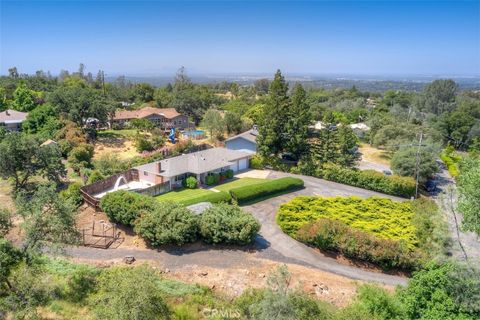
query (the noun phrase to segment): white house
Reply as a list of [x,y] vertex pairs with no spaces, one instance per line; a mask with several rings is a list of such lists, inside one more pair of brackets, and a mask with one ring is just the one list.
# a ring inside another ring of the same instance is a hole
[[4,126],[7,130],[12,131],[19,131],[21,130],[21,126],[23,122],[26,118],[28,114],[28,113],[18,111],[9,109],[2,112],[0,112],[0,126]]

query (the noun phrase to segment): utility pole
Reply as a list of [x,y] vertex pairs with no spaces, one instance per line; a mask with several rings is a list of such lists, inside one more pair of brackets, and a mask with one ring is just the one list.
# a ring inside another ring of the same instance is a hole
[[419,176],[420,154],[420,149],[422,145],[423,136],[423,132],[420,132],[419,144],[418,145],[416,155],[416,164],[415,169],[416,179],[415,198],[418,198],[418,192]]

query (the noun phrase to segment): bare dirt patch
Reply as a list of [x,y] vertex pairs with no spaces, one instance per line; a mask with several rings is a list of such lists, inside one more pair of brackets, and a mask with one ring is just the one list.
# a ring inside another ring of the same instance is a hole
[[123,138],[100,138],[96,143],[94,149],[94,159],[97,159],[104,154],[111,153],[115,153],[119,158],[123,160],[127,160],[139,155],[140,155],[136,150],[133,141]]

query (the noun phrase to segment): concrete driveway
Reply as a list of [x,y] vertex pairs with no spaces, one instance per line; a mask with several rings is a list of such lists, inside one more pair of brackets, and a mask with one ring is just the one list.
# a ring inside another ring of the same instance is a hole
[[305,188],[296,192],[276,197],[244,207],[244,209],[252,213],[261,222],[262,226],[260,232],[260,236],[257,241],[267,242],[268,250],[263,251],[261,254],[271,254],[273,250],[282,256],[298,263],[303,264],[340,275],[355,279],[366,281],[380,282],[389,285],[404,285],[408,282],[406,278],[388,274],[370,271],[352,266],[341,264],[334,259],[326,256],[284,234],[275,221],[275,217],[280,205],[300,195],[337,196],[351,196],[353,195],[366,198],[373,196],[378,196],[385,197],[402,202],[404,199],[375,192],[311,177],[272,171],[268,176],[270,178],[276,178],[288,176],[298,177],[304,180],[305,184]]

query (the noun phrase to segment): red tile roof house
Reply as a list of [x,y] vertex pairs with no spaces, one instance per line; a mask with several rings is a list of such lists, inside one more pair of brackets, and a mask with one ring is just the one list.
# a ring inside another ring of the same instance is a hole
[[189,125],[188,117],[179,113],[173,108],[162,108],[147,107],[137,110],[129,110],[117,111],[111,122],[111,128],[119,127],[123,127],[129,123],[132,119],[147,119],[153,122],[159,128],[167,130],[174,128],[181,130],[187,129]]
[[14,110],[9,109],[2,112],[0,112],[0,126],[5,127],[7,130],[12,131],[20,131],[21,129],[22,122],[25,121],[26,117],[27,117],[28,113],[26,113]]

